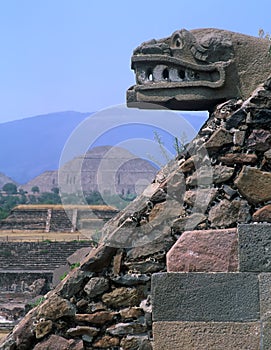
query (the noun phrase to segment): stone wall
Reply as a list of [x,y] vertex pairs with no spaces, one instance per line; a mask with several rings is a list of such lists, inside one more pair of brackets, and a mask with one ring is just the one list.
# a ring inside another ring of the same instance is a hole
[[[269,292],[269,275],[259,276],[257,264],[258,259],[266,274],[270,274],[269,234],[257,232],[258,222],[270,222],[271,179],[270,154],[271,83],[271,79],[258,88],[247,101],[231,100],[217,107],[199,133],[182,154],[159,172],[154,181],[134,202],[104,225],[101,232],[103,240],[81,263],[80,267],[72,272],[48,295],[45,302],[27,314],[3,344],[5,350],[40,350],[58,343],[70,350],[99,349],[113,348],[126,350],[137,349],[161,349],[161,345],[151,336],[168,329],[166,322],[171,322],[178,335],[179,324],[187,335],[187,339],[198,339],[190,349],[204,348],[204,334],[225,334],[224,346],[230,333],[233,348],[240,350],[243,338],[244,349],[258,350],[260,341],[262,349],[270,349],[268,329],[270,297]],[[182,242],[180,263],[182,275],[179,279],[178,288],[170,286],[170,277],[165,284],[165,295],[182,299],[186,309],[179,308],[181,319],[168,307],[166,312],[173,312],[175,318],[159,319],[155,310],[152,321],[152,302],[159,294],[159,287],[151,291],[151,276],[155,273],[166,272],[166,254],[179,238]],[[240,228],[237,239],[236,228],[239,224],[253,223],[250,230]],[[220,337],[214,336],[213,349],[226,349],[220,347]],[[198,306],[197,313],[189,312],[188,307],[193,302]],[[217,264],[214,274],[212,264],[220,259],[222,264]],[[223,322],[222,315],[228,324],[216,326],[215,322]],[[213,240],[210,249],[204,249],[208,244],[208,237]],[[209,269],[204,268],[204,262],[197,264],[203,256]],[[200,303],[201,294],[205,303]],[[188,281],[195,287],[190,289]],[[239,248],[244,253],[237,253]]]
[[[10,300],[18,296],[19,293],[22,298],[23,293],[31,293],[31,289],[29,287],[37,280],[41,279],[45,279],[45,283],[41,294],[44,294],[50,290],[51,285],[53,277],[53,272],[49,270],[49,271],[6,271],[0,271],[0,293],[1,303],[6,302],[8,298]],[[6,300],[3,299],[3,295],[5,295]]]
[[[270,315],[271,295],[270,291],[271,281],[271,268],[269,263],[271,254],[271,224],[251,224],[238,226],[238,248],[234,254],[237,261],[237,268],[235,273],[217,272],[216,260],[211,264],[203,253],[197,257],[197,266],[201,268],[200,273],[194,272],[183,272],[163,273],[153,274],[152,279],[153,324],[154,350],[181,349],[195,350],[201,348],[211,350],[229,350],[233,349],[244,350],[269,350],[271,345],[270,322]],[[184,261],[185,257],[181,249],[183,242],[180,238],[168,253],[168,264],[171,265],[173,260]],[[216,254],[216,248],[219,250],[219,241],[217,247],[213,245],[208,254]],[[216,235],[220,235],[221,230],[217,230]],[[225,252],[224,258],[226,262],[227,251]],[[199,233],[204,235],[204,230]]]

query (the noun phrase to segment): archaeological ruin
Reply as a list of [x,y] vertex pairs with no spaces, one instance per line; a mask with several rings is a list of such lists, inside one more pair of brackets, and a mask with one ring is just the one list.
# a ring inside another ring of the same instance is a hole
[[158,172],[153,181],[140,196],[103,226],[99,243],[53,290],[47,293],[41,304],[31,309],[1,343],[1,350],[103,350],[163,350],[172,349],[199,350],[267,350],[271,348],[270,316],[271,312],[271,117],[271,58],[269,52],[270,44],[268,40],[215,29],[202,29],[193,31],[179,30],[169,38],[145,42],[135,50],[132,59],[132,66],[136,74],[136,84],[127,91],[127,103],[132,108],[209,109],[209,117],[196,136],[177,157]]

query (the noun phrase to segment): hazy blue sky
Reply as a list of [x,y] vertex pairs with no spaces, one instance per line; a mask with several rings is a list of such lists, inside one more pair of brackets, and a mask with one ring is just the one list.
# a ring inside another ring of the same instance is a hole
[[130,57],[133,49],[143,41],[168,36],[175,30],[183,28],[189,29],[205,27],[215,27],[257,36],[259,27],[271,32],[271,0],[254,1],[184,0],[137,0],[133,1],[121,0],[110,1],[98,0],[0,0],[0,43],[1,47],[0,66],[0,122],[52,112],[70,110],[90,112],[125,102],[126,89],[135,82],[133,73],[130,69]]

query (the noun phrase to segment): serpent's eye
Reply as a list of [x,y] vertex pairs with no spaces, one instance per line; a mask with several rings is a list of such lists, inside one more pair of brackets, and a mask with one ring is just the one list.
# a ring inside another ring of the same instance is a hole
[[176,47],[180,48],[182,44],[181,40],[180,39],[179,37],[176,41],[175,46],[176,44]]
[[181,38],[179,34],[176,34],[173,38],[172,42],[173,46],[173,48],[175,48],[182,49],[184,45],[182,37]]

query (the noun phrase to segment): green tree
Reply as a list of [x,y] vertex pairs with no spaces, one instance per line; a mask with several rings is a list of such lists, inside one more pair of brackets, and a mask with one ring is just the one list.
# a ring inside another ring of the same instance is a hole
[[21,203],[21,199],[19,197],[12,195],[5,196],[1,195],[0,196],[0,220],[4,219],[9,215],[11,210],[17,205]]
[[38,198],[38,202],[42,204],[61,204],[61,199],[59,195],[59,194],[54,193],[50,192],[43,192]]
[[91,191],[93,192],[88,193],[85,198],[88,204],[91,205],[103,205],[105,204],[103,199],[100,193],[101,192],[95,191]]
[[39,187],[37,186],[33,186],[31,190],[33,194],[34,193],[39,193],[40,191]]
[[58,195],[60,191],[58,187],[55,187],[50,190],[53,192],[53,193]]
[[18,193],[17,192],[17,186],[13,183],[7,183],[2,187],[3,191],[4,191],[8,194],[10,195]]

